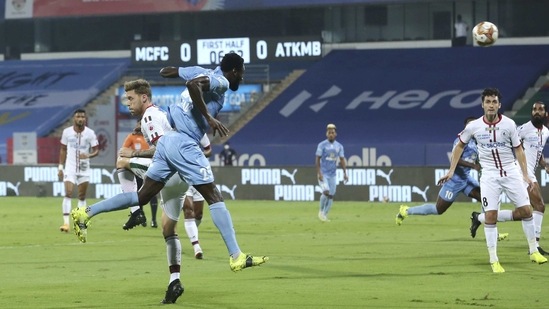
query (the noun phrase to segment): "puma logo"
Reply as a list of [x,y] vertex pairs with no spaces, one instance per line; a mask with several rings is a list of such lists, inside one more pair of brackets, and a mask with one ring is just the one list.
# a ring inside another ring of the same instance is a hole
[[292,173],[290,174],[287,170],[283,169],[281,171],[281,175],[287,177],[291,180],[293,185],[295,185],[296,184],[295,179],[295,175],[297,171],[297,169],[294,169]]
[[104,169],[102,169],[102,176],[104,176],[110,179],[111,181],[111,183],[115,183],[114,176],[116,172],[116,169],[113,169],[110,173],[108,170]]
[[22,182],[17,182],[14,186],[14,184],[10,182],[6,182],[6,187],[9,189],[13,190],[16,196],[19,196],[19,192],[18,188],[21,183]]
[[422,191],[419,187],[413,185],[412,192],[417,194],[423,197],[424,201],[427,202],[428,200],[426,195],[429,188],[429,186],[426,186],[425,190]]
[[238,185],[234,185],[231,189],[225,185],[220,185],[220,191],[224,192],[229,194],[232,200],[235,200],[235,197],[234,192],[237,186]]
[[393,172],[393,169],[390,170],[387,174],[381,170],[377,169],[379,170],[376,170],[376,176],[379,176],[385,179],[389,185],[391,185],[391,181],[390,177]]

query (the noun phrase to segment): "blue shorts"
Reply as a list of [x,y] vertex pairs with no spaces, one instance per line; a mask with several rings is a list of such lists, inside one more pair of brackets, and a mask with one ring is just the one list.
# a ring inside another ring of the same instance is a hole
[[171,176],[177,173],[183,181],[190,185],[196,185],[212,183],[214,179],[210,164],[199,145],[195,140],[183,134],[175,132],[169,132],[160,138],[156,146],[156,150],[151,164],[146,172],[146,176],[156,181],[166,183]]
[[453,178],[449,181],[445,183],[442,187],[439,192],[439,197],[444,200],[448,202],[454,202],[460,192],[463,192],[468,197],[473,189],[480,187],[479,182],[475,179],[469,176],[467,179],[462,179],[456,180]]
[[332,176],[329,176],[323,175],[323,179],[322,183],[319,179],[319,186],[321,187],[322,191],[329,191],[329,194],[333,196],[335,195],[336,191],[336,175]]

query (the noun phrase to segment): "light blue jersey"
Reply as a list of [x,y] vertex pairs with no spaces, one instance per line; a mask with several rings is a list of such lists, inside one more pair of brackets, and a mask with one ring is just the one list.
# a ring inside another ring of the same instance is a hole
[[[471,163],[475,163],[478,158],[478,152],[477,147],[475,142],[472,138],[466,146],[465,144],[461,158],[463,160]],[[457,165],[454,174],[453,178],[457,178],[456,180],[462,179],[466,179],[469,175],[471,169],[472,168],[460,165]],[[453,145],[454,147],[460,141],[457,137]]]
[[[446,201],[451,202],[455,201],[460,192],[464,193],[468,197],[473,189],[480,187],[478,180],[472,177],[470,173],[471,169],[472,168],[460,165],[457,165],[454,174],[450,180],[445,183],[440,190],[439,193],[440,198]],[[465,145],[461,158],[461,159],[471,163],[477,162],[478,153],[476,144],[472,138],[467,145]],[[454,142],[454,147],[459,141],[458,137]]]
[[339,157],[344,157],[344,148],[339,142],[335,141],[331,143],[326,139],[318,144],[316,152],[316,156],[320,157],[320,168],[321,172],[324,176],[333,177],[336,175],[337,166],[339,161]]
[[[200,141],[209,128],[209,124],[200,112],[194,105],[187,89],[182,92],[179,102],[169,105],[167,116],[174,131],[166,133],[158,142],[152,163],[147,172],[147,176],[157,181],[166,182],[176,171],[184,181],[190,185],[199,185],[213,182],[214,178],[211,167],[200,146]],[[223,106],[225,93],[230,85],[228,81],[224,76],[219,66],[214,71],[196,66],[192,67],[179,68],[179,76],[187,81],[200,76],[207,76],[210,80],[210,91],[203,91],[203,97],[209,112],[215,118]]]
[[[200,112],[193,104],[187,88],[181,94],[179,103],[171,104],[168,108],[168,119],[175,131],[187,135],[193,139],[199,144],[202,138],[209,128],[209,124]],[[200,76],[207,76],[210,80],[210,90],[203,92],[203,97],[208,110],[212,117],[216,117],[223,106],[225,98],[225,93],[228,89],[229,85],[229,81],[224,76],[219,66],[214,70],[207,69],[196,66],[191,67],[179,67],[179,76],[186,81],[191,80]]]

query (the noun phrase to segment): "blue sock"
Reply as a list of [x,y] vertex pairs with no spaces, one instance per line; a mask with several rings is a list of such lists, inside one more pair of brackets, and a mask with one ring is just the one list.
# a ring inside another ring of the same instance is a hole
[[320,198],[320,211],[323,213],[325,213],[327,201],[327,199],[326,195],[322,194]]
[[233,256],[235,254],[240,252],[240,249],[237,243],[236,238],[235,231],[233,225],[231,216],[224,202],[218,202],[209,206],[210,212],[211,217],[214,224],[220,232],[228,250],[229,255]]
[[92,217],[100,213],[113,211],[125,209],[131,206],[135,206],[139,205],[138,196],[137,192],[127,192],[118,194],[110,198],[89,206],[87,209],[87,214]]
[[325,210],[325,214],[327,215],[331,209],[333,202],[333,197],[332,199],[328,198],[327,201]]
[[433,204],[425,204],[423,205],[411,207],[407,210],[408,215],[438,215],[438,213],[435,205]]

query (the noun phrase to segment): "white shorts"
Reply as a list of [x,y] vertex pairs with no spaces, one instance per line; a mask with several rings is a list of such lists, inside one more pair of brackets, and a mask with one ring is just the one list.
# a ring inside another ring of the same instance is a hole
[[499,202],[502,191],[505,192],[510,201],[517,207],[526,206],[530,205],[529,195],[527,189],[527,184],[520,173],[509,173],[509,175],[502,177],[498,175],[491,175],[483,174],[480,179],[481,195],[481,204],[484,211],[495,210],[499,210],[500,203]]
[[66,182],[70,182],[74,184],[79,185],[86,182],[89,182],[90,177],[88,175],[84,175],[73,173],[69,173],[71,174],[64,173],[64,176],[63,181]]
[[135,157],[131,157],[129,163],[130,169],[133,174],[142,179],[144,179],[145,174],[150,165],[152,161],[152,158]]
[[189,186],[188,190],[186,191],[185,195],[188,196],[192,197],[193,201],[197,202],[198,201],[204,201],[204,199],[202,195],[192,186]]
[[169,178],[164,187],[160,192],[161,206],[166,216],[170,219],[174,221],[178,221],[181,213],[182,204],[184,196],[185,188],[186,184],[182,180],[177,173]]

